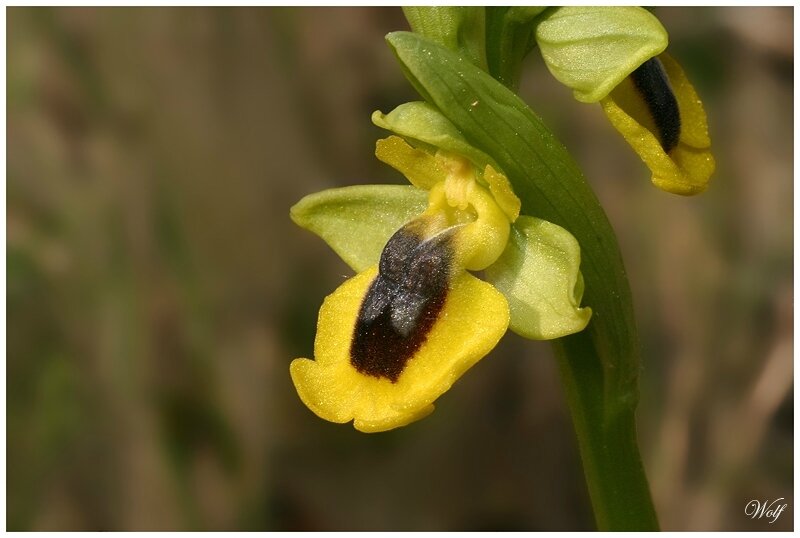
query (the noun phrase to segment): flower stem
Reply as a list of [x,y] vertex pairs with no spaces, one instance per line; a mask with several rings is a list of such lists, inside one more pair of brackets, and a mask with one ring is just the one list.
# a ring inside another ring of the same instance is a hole
[[577,437],[586,481],[592,504],[598,530],[659,530],[658,522],[651,498],[637,443],[634,411],[635,405],[624,405],[607,385],[610,376],[599,367],[601,361],[593,344],[591,332],[584,332],[554,341],[554,348],[558,357],[561,376]]

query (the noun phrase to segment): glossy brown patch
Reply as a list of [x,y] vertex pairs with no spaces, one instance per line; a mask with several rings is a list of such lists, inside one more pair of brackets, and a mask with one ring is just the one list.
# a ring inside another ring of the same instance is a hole
[[631,74],[632,81],[646,104],[658,131],[657,135],[664,151],[668,153],[678,144],[681,128],[681,119],[678,104],[671,87],[666,73],[659,59],[654,57],[646,61]]
[[395,233],[384,248],[379,265],[378,275],[369,288],[359,311],[350,351],[350,362],[360,373],[397,382],[407,363],[422,346],[445,304],[448,289],[452,252],[449,242],[450,234],[446,232],[424,240],[408,225]]

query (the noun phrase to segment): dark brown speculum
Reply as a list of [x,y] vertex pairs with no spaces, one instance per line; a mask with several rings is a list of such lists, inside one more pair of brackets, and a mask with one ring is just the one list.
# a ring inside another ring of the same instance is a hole
[[658,138],[664,151],[668,153],[678,144],[681,128],[681,119],[678,104],[663,66],[658,58],[654,57],[646,61],[631,74],[631,78],[637,90],[644,100],[656,126]]
[[449,285],[452,258],[451,233],[443,232],[429,238],[422,237],[416,226],[406,226],[394,234],[382,252],[378,274],[368,290],[362,303],[356,323],[350,350],[350,360],[352,365],[363,374],[396,382],[409,361],[424,343],[445,304]]

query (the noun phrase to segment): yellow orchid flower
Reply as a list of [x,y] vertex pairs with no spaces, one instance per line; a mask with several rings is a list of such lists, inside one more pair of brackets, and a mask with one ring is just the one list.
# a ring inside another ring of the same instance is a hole
[[[326,298],[319,313],[313,360],[302,357],[291,362],[290,373],[301,401],[320,418],[337,423],[351,422],[362,432],[377,432],[403,426],[431,413],[434,402],[468,369],[489,353],[509,327],[531,338],[553,338],[584,329],[592,310],[579,307],[582,290],[578,244],[565,229],[531,217],[518,217],[520,205],[506,177],[488,164],[482,170],[467,158],[446,151],[415,148],[397,136],[378,141],[376,156],[406,174],[413,187],[373,186],[336,189],[309,196],[292,208],[292,219],[322,236],[359,272]],[[531,260],[524,270],[539,269],[544,286],[527,284],[533,277],[520,274],[523,257]],[[495,276],[492,284],[467,272],[485,270]],[[420,210],[422,194],[427,198],[426,208],[407,221],[409,214]],[[368,249],[352,236],[367,236]],[[394,229],[388,240],[374,239]],[[376,261],[374,244],[383,243]]]
[[651,170],[653,184],[665,191],[685,195],[697,194],[705,190],[715,167],[708,130],[706,114],[699,98],[677,62],[664,52],[667,46],[667,33],[656,17],[641,7],[577,7],[567,6],[548,10],[537,25],[535,36],[548,69],[561,82],[573,89],[576,99],[582,102],[600,102],[608,119]]
[[[509,323],[509,309],[505,297],[492,286],[466,272],[466,268],[481,269],[497,259],[505,247],[510,223],[486,190],[473,181],[453,186],[440,183],[431,191],[429,209],[396,232],[384,248],[379,262],[348,281],[326,299],[320,312],[315,350],[317,360],[297,359],[291,365],[291,375],[302,401],[319,416],[333,422],[354,422],[355,428],[367,432],[380,431],[404,425],[426,415],[433,409],[432,402],[452,385],[458,377],[490,351],[506,331]],[[460,196],[449,200],[446,190]]]

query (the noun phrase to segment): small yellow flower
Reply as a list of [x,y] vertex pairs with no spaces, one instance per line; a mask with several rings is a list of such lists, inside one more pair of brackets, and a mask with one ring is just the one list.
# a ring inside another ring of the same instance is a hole
[[[395,137],[379,145],[379,154],[393,160],[386,152],[404,152],[408,155],[399,161],[414,164],[407,172],[416,181],[431,184],[428,210],[393,234],[383,249],[379,263],[359,273],[326,299],[320,311],[315,349],[316,360],[296,359],[289,369],[301,400],[320,417],[333,422],[354,422],[355,428],[369,433],[399,427],[429,414],[433,408],[432,402],[496,345],[509,326],[509,306],[504,296],[491,285],[469,274],[466,270],[481,270],[492,264],[505,250],[511,222],[487,189],[479,185],[468,162],[460,158],[429,155],[411,147]],[[428,162],[430,168],[420,168],[420,162]]]
[[[478,166],[463,156],[441,150],[433,152],[413,147],[396,135],[378,142],[376,156],[405,174],[413,187],[369,186],[336,189],[309,196],[292,208],[293,220],[320,235],[359,273],[326,298],[319,313],[313,360],[299,357],[292,362],[289,371],[302,402],[319,417],[338,424],[352,421],[358,431],[377,432],[399,427],[424,417],[433,410],[433,404],[462,374],[490,352],[509,327],[530,338],[554,338],[582,330],[588,322],[592,310],[579,307],[583,287],[577,243],[567,230],[533,217],[519,217],[520,204],[505,176],[490,165]],[[485,270],[489,283],[467,272]],[[422,192],[428,198],[424,209],[419,205]],[[391,230],[389,239],[378,239]]]
[[715,162],[712,155],[706,115],[701,102],[680,66],[665,52],[644,63],[600,101],[606,116],[651,170],[654,185],[669,192],[685,195],[697,194],[704,191],[715,168]]
[[706,114],[694,89],[677,63],[664,52],[668,44],[667,32],[653,14],[640,7],[583,6],[566,6],[548,9],[536,24],[535,37],[545,63],[555,78],[572,89],[576,100],[587,103],[600,102],[607,117],[650,169],[653,183],[659,188],[677,194],[689,195],[704,192],[715,167],[714,159],[711,153]]

